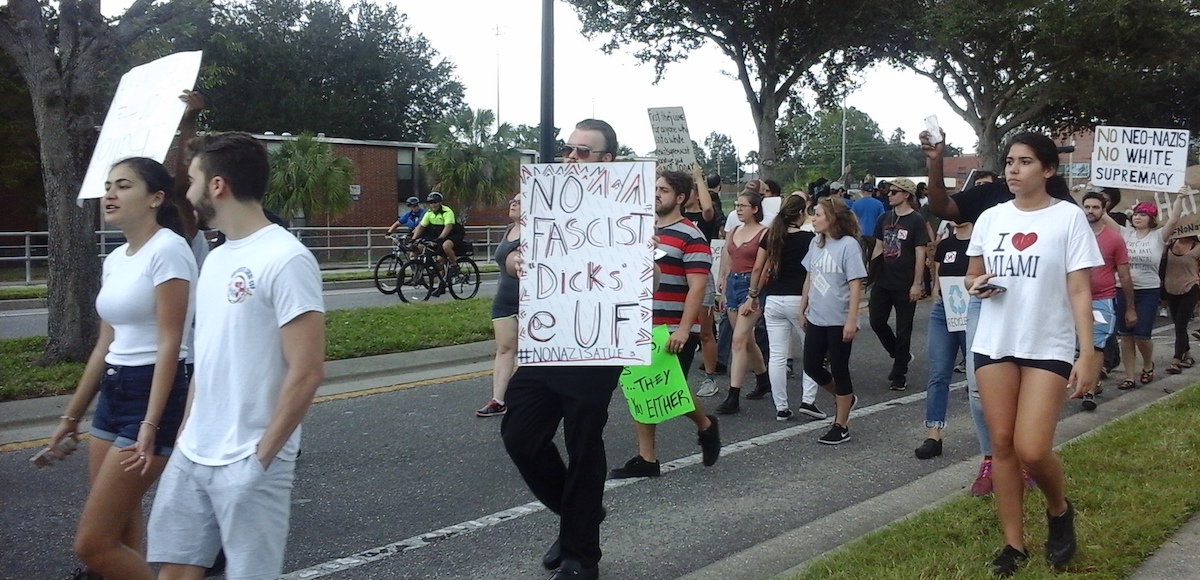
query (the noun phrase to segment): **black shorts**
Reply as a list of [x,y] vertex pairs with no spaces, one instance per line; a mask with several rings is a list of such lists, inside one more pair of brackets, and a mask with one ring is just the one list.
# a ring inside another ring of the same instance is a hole
[[1004,363],[1011,363],[1023,368],[1035,368],[1048,371],[1058,375],[1069,380],[1073,365],[1065,361],[1053,360],[1047,360],[1020,358],[1011,356],[1002,357],[998,359],[994,359],[985,355],[973,352],[976,370],[991,364]]

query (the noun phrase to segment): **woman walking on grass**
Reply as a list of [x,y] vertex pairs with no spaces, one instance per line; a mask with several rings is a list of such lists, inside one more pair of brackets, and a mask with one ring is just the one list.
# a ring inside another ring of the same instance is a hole
[[1088,341],[1092,335],[1090,269],[1103,264],[1098,245],[1081,209],[1049,196],[1046,182],[1057,179],[1058,157],[1055,143],[1043,135],[1022,132],[1012,139],[1005,159],[1007,183],[1015,198],[985,211],[976,224],[967,253],[971,257],[965,282],[971,294],[982,299],[979,323],[972,348],[981,400],[993,447],[992,478],[1005,545],[991,563],[995,576],[1010,577],[1028,557],[1024,536],[1022,466],[1035,479],[1047,502],[1048,533],[1045,548],[1046,561],[1058,570],[1067,566],[1076,551],[1073,507],[1065,495],[1065,476],[1052,444],[1066,386],[1074,386],[1072,398],[1080,398],[1096,380],[1095,350],[1082,348],[1074,365],[1076,336]]
[[127,242],[106,257],[96,307],[101,319],[99,337],[76,390],[50,439],[51,449],[66,437],[78,437],[78,424],[99,391],[99,399],[92,423],[88,457],[90,489],[76,532],[75,551],[88,569],[77,573],[75,578],[146,579],[154,578],[143,553],[142,497],[161,473],[173,448],[184,414],[188,385],[183,360],[189,355],[185,335],[190,333],[193,312],[189,297],[198,272],[192,250],[180,233],[181,215],[172,195],[173,179],[162,165],[148,158],[132,158],[117,163],[109,173],[103,205],[105,222],[121,230]]

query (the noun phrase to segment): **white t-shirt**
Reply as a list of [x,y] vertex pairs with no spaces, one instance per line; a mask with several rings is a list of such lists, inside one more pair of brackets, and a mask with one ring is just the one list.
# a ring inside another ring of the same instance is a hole
[[[190,243],[191,248],[198,268],[202,268],[204,262],[210,251],[208,242],[204,231],[197,231]],[[194,363],[194,332],[189,328],[187,345],[188,345],[190,355],[186,357],[186,363]],[[196,284],[192,284],[190,301],[194,306]]]
[[1131,277],[1135,290],[1160,288],[1161,283],[1159,271],[1165,246],[1161,228],[1150,230],[1144,237],[1139,237],[1136,228],[1124,226],[1120,229],[1122,237],[1125,241],[1129,257],[1129,265]]
[[[209,254],[201,272],[197,291],[195,391],[189,416],[175,446],[195,463],[213,466],[230,464],[254,454],[274,414],[287,367],[282,348],[280,328],[299,315],[312,311],[324,312],[321,278],[317,262],[309,250],[284,228],[272,224],[240,240],[229,240]],[[301,430],[298,426],[276,457],[293,461],[299,449]]]
[[[163,227],[157,232],[133,255],[128,255],[129,243],[123,244],[105,258],[102,271],[102,286],[96,300],[96,309],[101,318],[114,328],[114,338],[104,359],[109,364],[127,366],[140,366],[156,364],[158,350],[157,317],[155,287],[170,280],[179,279],[188,282],[190,291],[197,278],[197,267],[188,243],[180,236]],[[181,360],[188,356],[194,309],[194,304],[189,299],[179,356]]]
[[[776,215],[778,215],[782,199],[781,197],[762,198],[763,219],[760,223],[765,227],[769,227]],[[742,224],[737,215],[735,207],[735,211],[731,211],[727,216],[726,222],[724,229],[727,235]]]
[[1008,356],[1038,360],[1074,361],[1075,327],[1067,290],[1067,273],[1104,264],[1099,247],[1082,210],[1073,204],[1056,201],[1049,207],[1034,211],[1020,211],[1009,201],[985,211],[976,223],[967,252],[967,256],[983,256],[985,272],[997,274],[989,281],[1008,290],[982,301],[979,323],[971,351],[996,359]]

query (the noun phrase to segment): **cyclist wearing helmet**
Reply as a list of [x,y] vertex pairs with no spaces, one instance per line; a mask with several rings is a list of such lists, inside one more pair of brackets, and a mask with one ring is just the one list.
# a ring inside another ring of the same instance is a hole
[[[413,231],[412,238],[436,241],[435,247],[444,258],[447,269],[450,273],[454,273],[457,248],[461,245],[464,235],[464,229],[458,222],[452,209],[443,204],[443,195],[438,192],[431,192],[426,199],[428,208],[417,227]],[[441,289],[435,291],[435,295],[440,295]]]
[[406,227],[410,230],[415,230],[427,212],[419,206],[419,199],[414,196],[407,199],[408,211],[398,216],[396,222],[390,226],[387,232],[389,235],[395,233],[401,226]]

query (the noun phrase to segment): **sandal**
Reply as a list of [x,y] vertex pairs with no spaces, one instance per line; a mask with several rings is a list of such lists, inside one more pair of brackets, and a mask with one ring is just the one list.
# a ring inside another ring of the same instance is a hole
[[1141,384],[1148,384],[1154,380],[1154,368],[1153,366],[1148,370],[1142,370],[1140,377]]
[[1182,371],[1179,364],[1175,363],[1172,363],[1166,367],[1165,372],[1172,375],[1180,374]]
[[1195,359],[1190,355],[1186,355],[1180,359],[1179,366],[1182,368],[1192,368],[1195,364]]
[[1126,379],[1121,382],[1118,387],[1119,390],[1130,390],[1136,387],[1136,383],[1132,380]]

